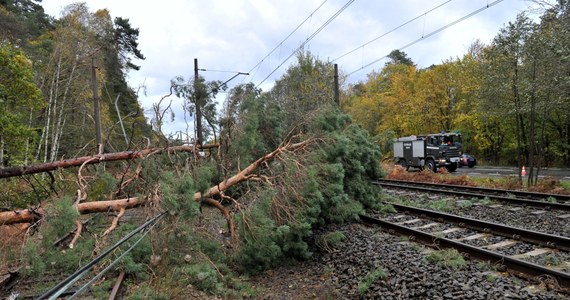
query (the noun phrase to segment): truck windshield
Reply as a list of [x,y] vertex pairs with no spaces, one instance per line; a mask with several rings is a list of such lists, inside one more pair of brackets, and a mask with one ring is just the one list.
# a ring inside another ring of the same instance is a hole
[[445,135],[438,137],[438,141],[439,141],[441,145],[449,145],[447,146],[456,145],[460,145],[461,143],[461,136],[459,135]]

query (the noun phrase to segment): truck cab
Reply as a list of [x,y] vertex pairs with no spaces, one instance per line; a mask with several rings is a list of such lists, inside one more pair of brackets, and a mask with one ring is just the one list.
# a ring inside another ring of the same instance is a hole
[[461,142],[461,135],[457,133],[441,132],[442,133],[421,135],[397,138],[394,142],[394,158],[396,163],[407,169],[411,167],[436,171],[441,167],[445,167],[449,172],[453,172],[457,169],[460,157],[462,153]]

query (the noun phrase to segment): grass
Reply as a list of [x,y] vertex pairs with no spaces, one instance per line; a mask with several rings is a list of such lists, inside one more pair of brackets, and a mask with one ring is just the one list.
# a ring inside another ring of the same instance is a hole
[[493,282],[497,280],[498,278],[499,277],[495,274],[489,274],[486,276],[486,280],[490,282]]
[[565,260],[562,257],[554,255],[549,255],[544,258],[544,259],[547,265],[550,266],[561,266],[565,264]]
[[469,208],[473,206],[473,202],[469,200],[460,200],[462,201],[457,201],[456,204],[458,207],[463,208]]
[[561,181],[560,184],[562,189],[567,192],[570,191],[570,181]]
[[439,200],[436,200],[432,202],[428,207],[434,210],[446,212],[450,212],[452,211],[454,207],[454,203],[453,202],[448,200],[449,199],[443,199]]
[[346,240],[346,236],[342,232],[338,231],[333,231],[335,232],[330,232],[322,235],[317,238],[316,244],[318,248],[324,251],[328,252],[332,252],[343,245],[345,240]]
[[359,293],[361,296],[365,294],[369,289],[371,284],[375,282],[376,280],[387,277],[386,276],[386,272],[381,268],[377,268],[366,274],[366,275],[363,279],[358,285],[357,289]]
[[493,203],[493,202],[490,198],[486,197],[485,197],[481,199],[478,199],[478,203],[482,205],[489,205]]
[[397,212],[397,210],[392,206],[394,205],[388,204],[381,204],[378,209],[376,209],[377,212],[382,214],[393,213]]
[[481,261],[477,261],[477,265],[479,269],[483,270],[492,271],[496,271],[496,269],[493,265],[486,262]]
[[458,269],[466,265],[466,262],[462,255],[455,249],[445,249],[443,250],[439,250],[431,252],[426,256],[426,260],[429,262],[438,264],[455,269]]

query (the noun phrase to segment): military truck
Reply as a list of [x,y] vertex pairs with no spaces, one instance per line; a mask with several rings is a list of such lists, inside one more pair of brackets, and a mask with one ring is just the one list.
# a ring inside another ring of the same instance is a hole
[[429,170],[435,172],[441,167],[445,167],[449,172],[453,172],[457,169],[462,152],[461,141],[461,135],[457,133],[443,132],[437,134],[415,135],[407,137],[402,137],[395,139],[393,147],[394,151],[394,158],[395,162],[408,170],[411,167]]

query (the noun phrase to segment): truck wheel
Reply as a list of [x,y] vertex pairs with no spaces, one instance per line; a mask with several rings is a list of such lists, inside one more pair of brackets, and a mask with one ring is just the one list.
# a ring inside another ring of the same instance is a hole
[[409,166],[407,166],[406,161],[403,159],[402,159],[398,161],[398,165],[399,165],[407,171],[409,170]]
[[424,170],[427,170],[431,172],[435,172],[435,162],[433,160],[429,159],[427,160],[426,160],[424,168],[426,169]]
[[451,173],[452,172],[454,172],[457,168],[457,163],[453,163],[453,164],[446,166],[447,171]]

